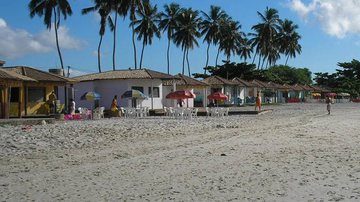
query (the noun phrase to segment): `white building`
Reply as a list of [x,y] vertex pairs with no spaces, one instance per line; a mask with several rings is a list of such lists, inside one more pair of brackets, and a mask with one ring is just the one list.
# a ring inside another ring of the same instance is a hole
[[[107,109],[110,109],[112,100],[116,94],[118,97],[118,105],[121,107],[136,107],[133,105],[147,107],[151,109],[159,109],[164,107],[165,97],[163,90],[163,81],[177,79],[171,75],[147,69],[129,70],[120,70],[110,71],[85,75],[73,78],[79,82],[74,85],[74,99],[76,103],[76,107],[85,107],[90,109],[95,107],[95,102],[84,100],[80,97],[87,92],[92,91],[101,95],[101,98],[98,102],[99,106],[103,106]],[[121,96],[125,91],[135,89],[140,91],[145,94],[148,98],[143,100],[121,99]]]

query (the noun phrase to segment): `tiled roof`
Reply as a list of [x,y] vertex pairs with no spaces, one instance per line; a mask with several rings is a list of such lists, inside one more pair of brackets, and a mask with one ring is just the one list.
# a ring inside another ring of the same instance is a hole
[[313,85],[315,86],[310,86],[315,90],[313,91],[320,92],[331,92],[331,91],[323,87],[317,86]]
[[295,84],[291,86],[294,91],[301,91],[305,90],[302,86],[298,84]]
[[239,85],[245,87],[256,87],[256,85],[252,83],[245,80],[241,79],[237,77],[235,77],[232,81],[237,83]]
[[209,77],[203,80],[203,82],[209,85],[237,85],[237,83],[230,80],[228,80],[218,76],[213,76]]
[[10,80],[27,81],[31,81],[35,82],[37,81],[33,79],[26,76],[24,76],[15,72],[11,71],[8,70],[4,68],[0,68],[0,78],[6,80]]
[[163,85],[168,86],[173,85],[174,81],[177,85],[190,86],[205,86],[209,85],[201,81],[199,81],[193,78],[186,76],[182,74],[178,74],[174,76],[176,79],[169,80],[165,80],[163,81]]
[[302,88],[307,91],[313,91],[313,87],[312,89],[311,86],[307,85],[301,85]]
[[249,81],[252,83],[255,85],[257,86],[255,87],[266,88],[274,88],[273,85],[269,84],[269,83],[254,79],[255,80]]
[[34,68],[23,66],[17,66],[13,67],[6,67],[6,70],[14,72],[23,76],[29,77],[36,80],[36,81],[47,82],[63,82],[61,83],[71,82],[72,80],[73,79],[69,79],[62,76],[47,72],[39,70]]
[[110,71],[99,73],[89,74],[76,77],[74,77],[75,80],[80,81],[87,81],[102,80],[106,80],[127,79],[173,79],[175,78],[171,75],[147,69],[141,69],[133,70],[135,69],[131,69],[127,70],[118,70]]
[[283,85],[273,82],[271,82],[271,81],[267,83],[272,86],[273,86],[274,89],[281,90],[288,90],[289,88]]

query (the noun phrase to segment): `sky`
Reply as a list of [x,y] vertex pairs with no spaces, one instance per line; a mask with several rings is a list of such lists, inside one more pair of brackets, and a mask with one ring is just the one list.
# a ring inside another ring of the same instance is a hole
[[[151,2],[158,6],[159,11],[163,10],[163,5],[175,2],[184,7],[191,7],[197,10],[208,12],[211,5],[219,6],[242,25],[242,31],[246,33],[252,32],[251,27],[261,21],[256,12],[264,13],[267,7],[277,9],[281,19],[289,19],[299,26],[298,32],[302,37],[299,43],[302,47],[302,53],[296,57],[289,60],[288,65],[299,68],[308,68],[312,73],[321,72],[327,72],[332,73],[336,71],[338,62],[348,62],[354,59],[359,59],[360,37],[360,0],[354,0],[152,0]],[[0,60],[6,61],[6,66],[24,65],[41,69],[46,71],[50,68],[60,68],[60,63],[56,49],[54,30],[47,30],[42,18],[37,16],[30,18],[28,7],[29,0],[0,0]],[[62,21],[59,33],[60,46],[63,55],[64,67],[70,66],[70,77],[86,73],[93,73],[98,71],[97,60],[97,49],[99,38],[99,16],[94,13],[86,15],[81,15],[81,9],[92,6],[92,0],[69,0],[73,11],[73,15]],[[120,18],[118,24],[116,58],[116,69],[126,69],[134,67],[133,47],[131,39],[132,33],[129,27],[129,20]],[[167,72],[166,52],[167,46],[167,38],[165,33],[161,39],[153,38],[153,45],[145,47],[143,67],[162,72]],[[198,39],[199,46],[189,52],[189,57],[191,73],[202,73],[206,60],[206,45],[202,39]],[[112,33],[107,28],[101,50],[102,60],[102,71],[112,70],[112,50],[113,42]],[[182,54],[181,49],[172,44],[170,52],[170,74],[180,73],[182,68]],[[210,46],[210,60],[209,65],[214,65],[218,47]],[[139,61],[142,45],[141,41],[136,41],[138,57]],[[232,56],[231,61],[242,62],[238,56]],[[278,64],[285,64],[285,57],[282,57]],[[226,59],[222,54],[220,59]]]

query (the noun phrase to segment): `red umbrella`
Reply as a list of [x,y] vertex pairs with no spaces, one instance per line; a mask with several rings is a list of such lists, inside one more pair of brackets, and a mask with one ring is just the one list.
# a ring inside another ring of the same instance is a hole
[[338,94],[334,93],[327,93],[326,95],[329,97],[334,97]]
[[213,93],[207,96],[208,99],[219,100],[227,100],[228,98],[229,97],[224,94],[220,92],[216,92],[214,93]]
[[196,95],[190,91],[188,90],[180,90],[172,92],[167,95],[166,96],[167,99],[183,99],[196,98]]

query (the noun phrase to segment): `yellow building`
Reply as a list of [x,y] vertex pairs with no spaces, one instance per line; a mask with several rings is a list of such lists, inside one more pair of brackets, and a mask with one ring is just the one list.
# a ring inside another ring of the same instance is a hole
[[47,102],[49,95],[54,90],[57,95],[58,86],[64,86],[73,82],[69,79],[62,76],[46,72],[29,67],[21,66],[17,66],[13,67],[0,68],[0,101],[1,103],[0,118],[19,117],[45,115],[49,115],[49,106]]

